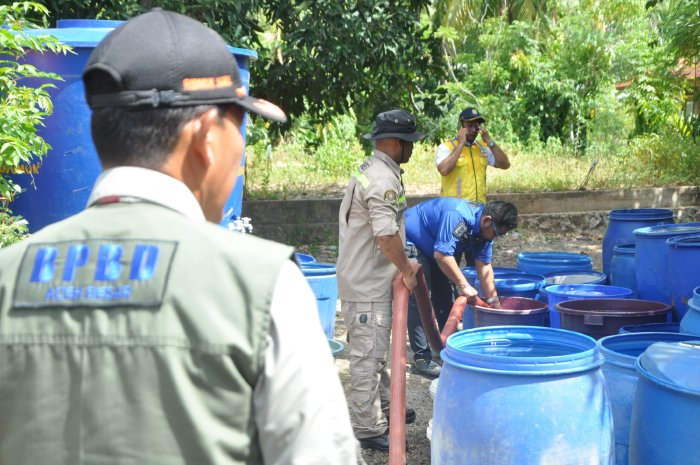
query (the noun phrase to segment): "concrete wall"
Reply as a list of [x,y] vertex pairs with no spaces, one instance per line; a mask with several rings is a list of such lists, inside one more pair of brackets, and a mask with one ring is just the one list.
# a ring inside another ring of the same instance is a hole
[[[519,211],[520,227],[556,231],[568,231],[584,229],[604,228],[607,224],[607,215],[610,210],[634,208],[670,208],[676,213],[677,221],[700,221],[700,187],[680,187],[676,188],[653,188],[545,193],[501,194],[488,195],[489,200],[506,200],[514,203]],[[337,217],[341,198],[331,199],[289,200],[279,201],[243,201],[243,215],[251,218],[255,235],[292,244],[308,244],[318,242],[336,242],[338,231]],[[409,206],[433,197],[408,197]]]

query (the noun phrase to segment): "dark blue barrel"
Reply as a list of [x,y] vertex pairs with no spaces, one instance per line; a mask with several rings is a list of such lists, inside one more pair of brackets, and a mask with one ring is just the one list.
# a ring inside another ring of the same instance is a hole
[[561,302],[572,300],[610,298],[631,298],[632,294],[632,290],[622,287],[591,284],[570,284],[566,285],[560,285],[548,286],[544,289],[548,299],[550,318],[550,327],[557,328],[561,327],[561,322],[560,315],[555,306]]
[[593,269],[591,259],[588,255],[565,252],[520,252],[517,257],[517,265],[520,270],[526,273],[545,275],[545,273],[578,270],[588,271]]
[[547,286],[553,285],[570,284],[605,284],[606,276],[604,273],[596,271],[569,270],[567,271],[557,271],[544,274]]
[[[460,269],[462,273],[465,277],[470,285],[474,287],[478,277],[476,267],[464,267]],[[501,276],[505,274],[520,273],[522,272],[516,268],[504,267],[493,267],[494,276]]]
[[[84,209],[95,180],[102,170],[90,134],[90,111],[85,100],[82,72],[93,49],[108,34],[123,21],[93,20],[59,20],[55,29],[28,29],[23,32],[29,35],[51,35],[73,48],[75,53],[65,55],[49,53],[29,53],[23,58],[23,63],[31,64],[44,71],[50,71],[62,76],[63,81],[49,81],[57,87],[49,90],[54,107],[54,113],[43,121],[45,126],[38,133],[53,147],[42,160],[20,167],[22,173],[11,177],[24,190],[12,202],[10,208],[27,219],[30,232],[34,232],[49,224],[59,221]],[[241,174],[226,204],[223,224],[227,224],[232,214],[241,217],[243,178]],[[248,89],[250,61],[258,56],[254,51],[229,47],[237,61],[243,85]],[[38,86],[48,81],[32,79],[28,84]],[[245,121],[240,130],[245,140]],[[244,155],[240,171],[242,175],[245,161]]]
[[316,259],[311,255],[300,253],[295,253],[295,257],[297,262],[302,266],[306,264],[315,263]]
[[610,270],[609,281],[611,285],[625,287],[630,289],[634,292],[634,297],[637,297],[636,266],[635,267],[636,259],[636,247],[634,243],[617,244],[613,250],[612,260],[610,264]]
[[700,299],[697,294],[700,293],[700,287],[697,287],[694,292],[696,296],[688,301],[688,309],[680,324],[680,331],[689,334],[700,335]]
[[644,208],[642,209],[631,209],[611,210],[608,216],[608,223],[603,240],[602,257],[603,267],[603,271],[609,278],[611,275],[611,263],[615,246],[622,243],[631,243],[635,240],[633,232],[636,229],[649,226],[674,223],[673,212],[668,209],[652,209]]
[[697,434],[700,417],[700,343],[693,341],[667,343],[661,342],[651,345],[637,360],[636,367],[639,377],[632,410],[629,457],[629,465],[700,465],[700,451]]
[[693,298],[693,290],[700,285],[700,235],[674,237],[667,240],[667,245],[669,246],[668,267],[668,280],[671,297],[671,302],[675,309],[674,316],[674,321],[680,321],[686,313],[688,306],[688,300]]
[[601,367],[603,360],[594,340],[584,335],[557,329],[521,326],[502,326],[461,331],[450,336],[441,354],[443,365],[434,403],[431,451],[431,464],[436,465],[500,465],[589,464],[612,465],[614,461],[613,428],[610,406]]
[[336,310],[338,294],[336,271],[336,265],[315,263],[304,264],[301,269],[316,297],[319,316],[324,333],[329,340],[333,339],[336,316]]
[[661,323],[652,323],[637,325],[632,325],[624,326],[619,329],[619,334],[633,333],[648,332],[655,332],[678,333],[680,332],[680,323],[674,323],[665,322]]
[[630,433],[630,423],[632,411],[632,405],[637,385],[636,360],[652,344],[659,342],[674,342],[690,340],[700,341],[700,337],[684,334],[646,332],[648,333],[632,333],[607,336],[598,341],[600,350],[604,357],[603,372],[605,376],[612,409],[616,448],[616,465],[627,465]]
[[641,299],[659,301],[671,304],[671,295],[668,278],[668,265],[669,247],[666,242],[670,237],[700,234],[700,222],[695,223],[684,223],[669,225],[663,225],[641,228],[634,231],[636,248],[636,272],[638,295]]

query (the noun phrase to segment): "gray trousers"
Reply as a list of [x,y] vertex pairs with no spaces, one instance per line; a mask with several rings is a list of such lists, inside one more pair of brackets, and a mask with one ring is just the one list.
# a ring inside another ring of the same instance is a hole
[[392,302],[354,302],[340,301],[349,337],[351,390],[350,401],[351,420],[355,435],[359,439],[376,436],[386,433],[388,426],[386,416],[389,411],[389,399],[390,379],[387,368],[389,354],[392,316]]

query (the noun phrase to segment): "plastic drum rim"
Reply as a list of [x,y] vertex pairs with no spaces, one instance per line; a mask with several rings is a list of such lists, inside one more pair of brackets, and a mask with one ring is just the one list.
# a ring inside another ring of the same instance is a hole
[[676,248],[700,248],[700,234],[692,234],[694,235],[676,236],[669,238],[666,242],[669,247]]
[[645,368],[642,363],[642,357],[638,357],[635,364],[635,367],[640,376],[644,376],[645,379],[652,383],[663,387],[673,391],[696,397],[700,397],[700,391],[693,390],[684,388],[654,375]]
[[649,220],[660,219],[658,220],[673,218],[673,211],[669,209],[656,209],[650,208],[648,209],[623,209],[611,210],[608,215],[609,220],[610,219],[625,221],[639,221],[640,219]]
[[[446,347],[441,354],[443,361],[459,368],[473,371],[518,376],[546,376],[576,373],[598,368],[604,361],[594,339],[586,335],[571,331],[560,329],[529,326],[494,326],[472,329],[455,333],[447,339]],[[569,351],[564,355],[542,356],[529,357],[478,353],[466,350],[469,346],[475,349],[506,347],[506,344],[529,343],[536,342],[541,347],[548,346]],[[498,342],[505,343],[498,347]]]
[[[652,339],[654,340],[647,346],[657,342],[679,342],[691,340],[700,341],[700,336],[696,336],[689,334],[661,332],[647,332],[643,333],[629,333],[606,336],[597,341],[602,354],[605,359],[605,363],[625,368],[633,368],[639,356],[628,355],[619,351],[619,349],[634,349],[638,347],[640,342],[647,342]],[[615,345],[618,350],[614,350],[610,345]]]
[[635,229],[634,232],[635,236],[655,238],[671,237],[681,235],[689,236],[688,235],[700,234],[700,222],[693,222],[687,223],[666,224],[646,227]]

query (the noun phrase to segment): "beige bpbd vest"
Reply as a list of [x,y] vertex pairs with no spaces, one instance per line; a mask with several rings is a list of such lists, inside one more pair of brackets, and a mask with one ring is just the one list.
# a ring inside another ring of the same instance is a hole
[[261,462],[252,409],[252,392],[262,370],[270,321],[269,308],[276,277],[293,252],[289,247],[244,235],[233,234],[211,223],[194,223],[180,214],[157,205],[144,203],[95,206],[0,252],[0,464],[28,463],[74,464],[244,464]]

